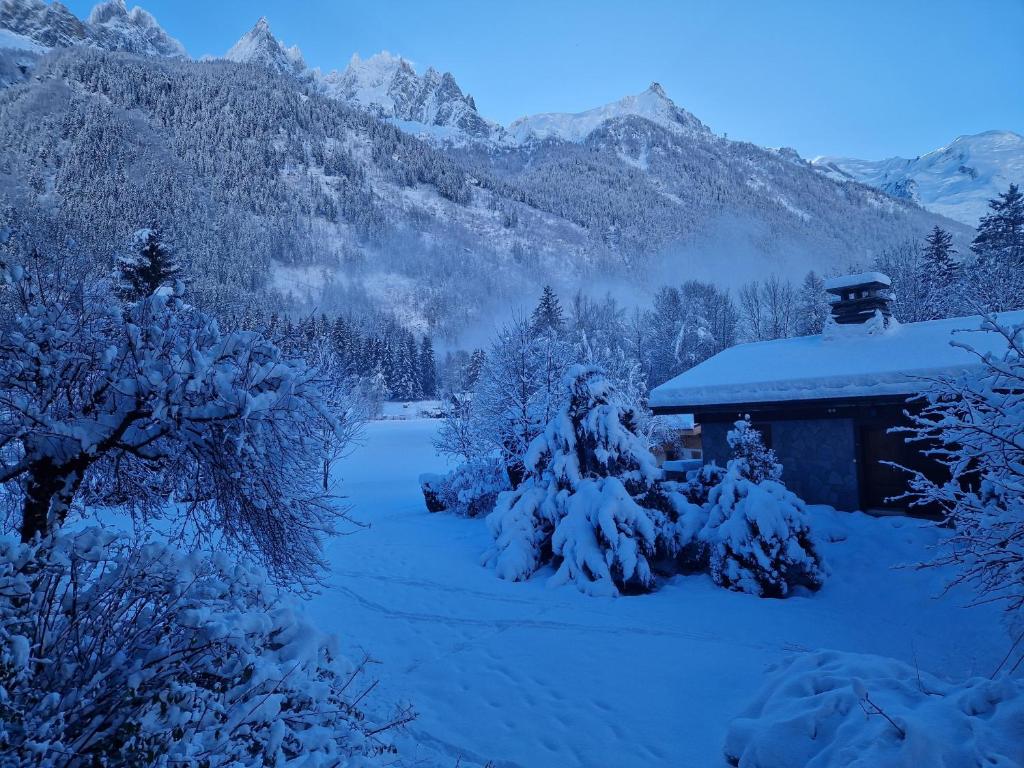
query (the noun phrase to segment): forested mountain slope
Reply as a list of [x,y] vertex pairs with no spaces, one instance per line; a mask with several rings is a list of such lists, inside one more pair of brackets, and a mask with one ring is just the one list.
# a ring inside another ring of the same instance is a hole
[[[855,182],[835,182],[791,155],[717,137],[656,86],[580,123],[545,115],[544,125],[563,125],[563,130],[520,130],[516,141],[480,117],[450,75],[407,76],[415,100],[390,88],[391,115],[369,100],[365,77],[335,77],[333,90],[301,68],[298,50],[282,48],[261,22],[229,60],[202,61],[107,50],[99,37],[57,39],[39,26],[14,29],[54,48],[41,54],[23,50],[0,52],[0,183],[10,231],[31,232],[42,250],[87,249],[102,272],[133,231],[156,221],[165,228],[189,269],[196,291],[224,312],[388,309],[411,328],[452,336],[533,294],[546,282],[567,287],[617,285],[627,293],[694,276],[727,275],[730,283],[766,275],[841,268],[942,224],[964,242],[970,230]],[[478,140],[454,142],[423,141],[408,133],[410,118],[439,119],[480,130]],[[83,25],[92,28],[120,15],[124,3],[112,2]],[[4,0],[0,22],[35,6],[35,0]]]

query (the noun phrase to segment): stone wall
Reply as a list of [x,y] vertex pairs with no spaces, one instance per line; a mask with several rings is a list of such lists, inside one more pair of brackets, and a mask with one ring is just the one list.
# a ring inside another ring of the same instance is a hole
[[[859,508],[858,474],[854,422],[847,418],[828,419],[780,420],[753,423],[757,426],[764,424],[770,428],[771,444],[783,466],[783,480],[789,489],[810,504],[826,504],[841,510],[855,510]],[[723,467],[727,463],[730,453],[726,437],[732,426],[732,422],[710,422],[702,424],[702,449],[705,462],[714,461]]]

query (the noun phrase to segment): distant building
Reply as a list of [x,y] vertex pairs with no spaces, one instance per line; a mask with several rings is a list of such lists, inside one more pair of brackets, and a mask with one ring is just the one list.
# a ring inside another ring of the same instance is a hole
[[[895,512],[905,510],[905,502],[892,499],[905,491],[907,474],[885,464],[890,461],[938,477],[943,467],[921,454],[920,446],[906,443],[903,435],[888,430],[906,423],[907,398],[923,390],[926,377],[957,372],[981,365],[975,355],[950,343],[955,338],[983,352],[1005,353],[996,334],[956,332],[978,330],[981,317],[956,318],[900,325],[890,318],[891,284],[886,275],[870,272],[827,281],[826,289],[832,296],[832,320],[822,335],[737,345],[722,352],[651,391],[650,404],[656,414],[692,414],[700,428],[703,460],[724,465],[730,454],[725,437],[735,420],[749,416],[784,465],[783,481],[807,502],[832,505],[838,509]],[[1024,323],[1024,312],[1006,312],[999,317],[1009,324]]]

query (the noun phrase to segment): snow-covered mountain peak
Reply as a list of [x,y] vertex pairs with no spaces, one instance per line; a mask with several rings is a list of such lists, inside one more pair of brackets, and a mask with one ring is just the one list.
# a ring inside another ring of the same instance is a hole
[[61,3],[55,2],[49,5],[41,0],[0,0],[0,29],[5,29],[28,38],[45,47],[63,47],[75,45],[89,45],[109,50],[118,50],[143,55],[180,58],[188,57],[181,43],[166,33],[151,14],[138,7],[129,10],[124,0],[105,0],[95,6],[85,22],[79,19]]
[[650,85],[646,91],[650,93],[661,98],[668,99],[667,95],[662,85],[656,81],[653,81]]
[[452,75],[430,67],[422,75],[418,74],[412,63],[401,56],[383,51],[364,59],[355,53],[344,71],[331,71],[320,78],[321,85],[329,96],[355,104],[382,117],[394,120],[407,130],[446,140],[498,140],[503,137],[504,129],[478,115],[473,98],[463,92]]
[[275,37],[266,18],[262,15],[253,27],[237,41],[225,55],[225,59],[238,63],[253,64],[266,67],[281,74],[303,75],[307,70],[306,64],[298,46],[286,47]]
[[976,134],[959,136],[947,145],[913,159],[897,157],[876,161],[836,157],[818,157],[813,162],[814,167],[832,177],[841,180],[854,180],[880,189],[896,197],[912,200],[930,210],[973,226],[987,210],[988,201],[1007,189],[1010,183],[1024,183],[1024,136],[1005,130],[990,130]]
[[693,115],[677,106],[667,95],[663,87],[655,81],[644,91],[594,109],[578,113],[546,113],[521,118],[510,125],[508,130],[518,142],[553,138],[574,142],[583,141],[595,130],[608,121],[630,117],[642,118],[675,132],[709,133],[708,129]]

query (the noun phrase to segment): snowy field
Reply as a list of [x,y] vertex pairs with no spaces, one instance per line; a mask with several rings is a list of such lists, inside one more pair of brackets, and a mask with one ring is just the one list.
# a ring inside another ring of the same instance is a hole
[[573,586],[548,588],[543,573],[528,583],[505,583],[478,563],[490,540],[484,521],[427,513],[417,482],[418,473],[444,469],[430,442],[440,422],[413,419],[369,423],[365,445],[338,468],[356,516],[372,525],[370,529],[332,542],[330,584],[309,608],[319,623],[383,662],[377,669],[384,701],[412,701],[419,713],[403,751],[423,765],[496,767],[663,766],[702,768],[724,766],[722,747],[728,723],[750,702],[772,666],[791,655],[821,648],[893,656],[943,678],[990,673],[1007,647],[995,610],[963,607],[965,593],[941,596],[942,574],[892,567],[924,558],[940,533],[908,518],[877,519],[813,508],[832,575],[818,594],[771,601],[714,587],[707,576],[676,577],[651,595],[613,599],[586,597]]

